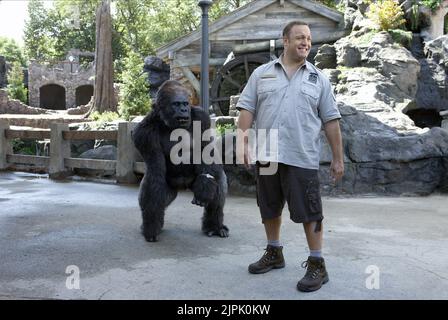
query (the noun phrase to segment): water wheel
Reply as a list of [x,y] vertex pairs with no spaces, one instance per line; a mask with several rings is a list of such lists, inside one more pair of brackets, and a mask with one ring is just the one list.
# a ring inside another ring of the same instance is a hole
[[247,55],[239,56],[225,64],[221,68],[217,73],[211,87],[211,101],[215,115],[229,115],[230,96],[237,95],[242,92],[252,72],[259,66],[269,61],[269,55],[252,54],[254,55]]

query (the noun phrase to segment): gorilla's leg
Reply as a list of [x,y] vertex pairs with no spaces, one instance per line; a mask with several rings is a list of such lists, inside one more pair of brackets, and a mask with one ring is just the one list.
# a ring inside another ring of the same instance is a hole
[[[164,224],[165,208],[176,198],[177,192],[168,187],[168,185],[157,185],[150,177],[145,175],[141,183],[140,187],[139,202],[142,213],[142,218],[143,222],[141,228],[143,235],[148,242],[154,242],[158,240],[158,235],[160,234]],[[157,190],[157,192],[153,191]]]
[[223,211],[225,202],[225,198],[227,193],[227,180],[224,171],[221,171],[220,176],[218,180],[218,187],[216,195],[212,202],[205,206],[204,213],[202,221],[202,231],[209,236],[216,235],[222,237],[229,237],[229,231],[228,227],[223,224],[224,215]]

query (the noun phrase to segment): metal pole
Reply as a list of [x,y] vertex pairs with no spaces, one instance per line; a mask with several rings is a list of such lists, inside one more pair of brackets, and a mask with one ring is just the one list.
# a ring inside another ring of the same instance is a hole
[[202,34],[201,57],[201,106],[204,111],[208,114],[210,105],[209,100],[209,45],[208,14],[208,10],[213,1],[211,0],[200,0],[198,3],[202,10],[202,17],[201,24]]

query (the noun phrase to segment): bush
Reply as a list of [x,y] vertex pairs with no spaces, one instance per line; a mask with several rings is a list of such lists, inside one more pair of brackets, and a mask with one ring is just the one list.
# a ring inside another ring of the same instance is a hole
[[217,135],[220,136],[224,135],[226,133],[226,129],[228,131],[234,131],[236,130],[236,126],[232,124],[229,123],[221,125],[221,124],[216,125],[216,127]]
[[17,99],[26,104],[27,102],[27,98],[28,92],[24,85],[24,77],[22,68],[20,62],[17,61],[12,63],[12,67],[10,71],[9,71],[7,75],[8,83],[7,88],[8,96],[13,99]]
[[124,71],[122,75],[123,84],[120,86],[119,103],[119,112],[127,121],[132,117],[130,116],[145,115],[151,110],[151,100],[149,96],[149,85],[147,79],[147,74],[143,72],[144,63],[138,54],[131,52],[124,62]]
[[440,6],[444,0],[422,0],[423,5],[431,9],[433,12],[440,7]]
[[388,31],[394,41],[394,42],[398,43],[403,46],[409,49],[411,47],[412,39],[412,32],[399,29],[393,29],[395,30],[390,30]]
[[377,26],[380,31],[387,31],[393,29],[397,29],[407,21],[403,17],[404,13],[401,7],[397,1],[393,0],[382,0],[371,4],[369,12],[367,14],[368,18],[372,20]]
[[120,119],[120,117],[118,113],[110,111],[105,111],[107,112],[99,113],[98,111],[94,111],[89,117],[91,119],[96,122],[100,123],[100,124],[108,122],[112,122],[112,121]]

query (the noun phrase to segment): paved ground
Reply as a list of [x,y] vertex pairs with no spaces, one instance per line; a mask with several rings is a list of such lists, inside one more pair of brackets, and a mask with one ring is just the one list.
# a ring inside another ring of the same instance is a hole
[[[285,246],[286,268],[259,275],[252,275],[247,272],[247,265],[257,259],[265,246],[264,235],[254,198],[229,197],[226,206],[226,223],[232,232],[228,239],[208,238],[200,233],[201,208],[190,205],[192,194],[182,193],[169,209],[166,216],[165,229],[158,243],[148,244],[139,233],[140,217],[137,201],[138,187],[72,181],[60,182],[51,181],[42,176],[19,173],[0,173],[0,299],[31,298],[81,299],[357,299],[448,299],[448,196],[438,195],[421,198],[324,198],[325,222],[325,255],[331,281],[317,292],[308,294],[298,292],[294,286],[303,273],[298,264],[308,256],[302,227],[285,218],[282,240]],[[75,264],[80,269],[80,289],[68,290],[66,268]],[[379,271],[379,289],[368,289],[374,282],[375,271]]]

